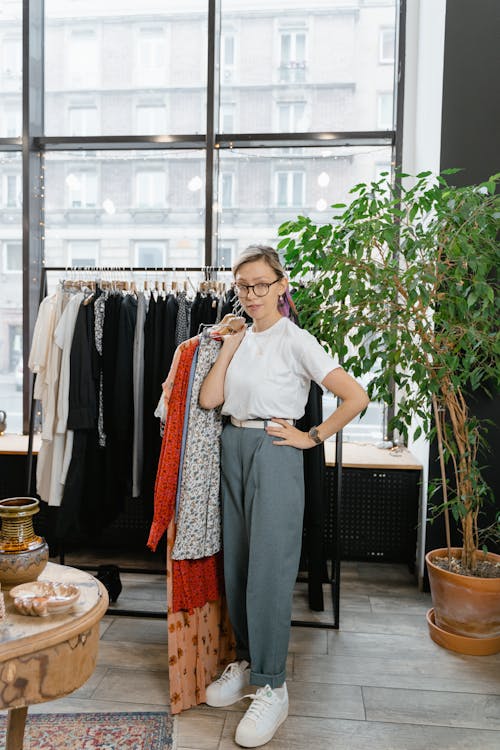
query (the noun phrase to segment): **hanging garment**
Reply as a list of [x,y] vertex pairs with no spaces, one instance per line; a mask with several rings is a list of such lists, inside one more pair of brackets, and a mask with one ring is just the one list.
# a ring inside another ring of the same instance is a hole
[[198,356],[200,348],[199,345],[196,350],[192,361],[186,397],[186,408],[184,418],[179,466],[179,473],[178,477],[175,510],[175,518],[176,524],[178,518],[180,497],[182,484],[182,476],[186,443],[187,439],[187,431],[189,420],[189,414],[191,398]]
[[216,360],[221,344],[209,337],[202,337],[200,343],[190,400],[186,442],[179,499],[179,509],[175,542],[172,557],[177,560],[203,558],[214,554],[221,549],[220,483],[220,437],[222,430],[222,418],[219,409],[204,409],[199,406],[199,394],[202,383]]
[[134,341],[137,313],[137,298],[133,295],[127,294],[122,298],[118,323],[118,336],[117,340],[115,377],[113,388],[111,446],[112,475],[113,479],[112,490],[107,502],[107,519],[112,520],[123,510],[125,499],[132,497],[132,461],[134,426],[133,354]]
[[[180,347],[180,355],[170,395],[164,435],[162,445],[155,486],[154,507],[154,515],[147,546],[154,551],[163,535],[167,529],[174,512],[182,437],[184,414],[186,406],[186,397],[192,360],[195,350],[199,343],[197,339],[190,340]],[[171,380],[167,375],[167,381]]]
[[175,319],[177,308],[176,302],[172,302],[169,298],[165,299],[160,295],[156,296],[152,295],[150,299],[145,325],[144,361],[145,375],[144,379],[143,468],[143,475],[141,496],[144,503],[153,516],[154,488],[155,479],[161,448],[161,437],[158,430],[158,425],[154,413],[165,374],[169,371],[175,350]]
[[54,333],[63,311],[63,303],[65,296],[61,289],[54,294],[47,297],[41,303],[35,326],[36,337],[34,337],[29,358],[29,367],[36,374],[35,385],[35,398],[39,399],[41,403],[43,416],[41,443],[37,463],[37,489],[42,500],[49,503],[52,477],[53,449],[54,432],[57,425],[57,395],[59,382],[61,351],[54,341]]
[[210,684],[235,657],[235,641],[228,615],[226,603],[221,589],[210,599],[200,606],[182,612],[179,608],[179,602],[174,601],[174,593],[172,583],[177,575],[176,568],[180,565],[190,566],[193,562],[198,569],[203,561],[172,561],[171,556],[175,535],[175,524],[172,518],[168,529],[166,573],[167,577],[167,614],[170,700],[172,713],[176,714],[206,701],[206,685]]
[[197,560],[172,560],[172,553],[175,537],[175,522],[173,515],[176,490],[174,479],[178,477],[183,426],[185,420],[189,380],[195,353],[199,351],[198,336],[182,344],[177,350],[163,388],[166,412],[166,422],[155,490],[155,516],[148,545],[156,545],[163,531],[165,522],[168,521],[166,566],[167,572],[167,612],[170,699],[173,714],[204,702],[206,698],[205,688],[234,657],[235,645],[223,594],[221,553]]
[[97,400],[99,385],[98,356],[94,336],[95,326],[93,305],[81,303],[77,314],[70,356],[70,374],[69,407],[67,427],[74,431],[72,456],[68,470],[60,510],[57,521],[57,537],[64,538],[70,531],[76,535],[81,534],[99,523],[95,516],[95,508],[101,508],[104,479],[98,463]]
[[[324,445],[319,445],[304,451],[304,476],[305,498],[304,523],[305,543],[302,552],[305,559],[303,567],[307,570],[309,608],[316,611],[324,611],[323,582],[328,581],[326,561],[328,555],[323,542],[325,507],[325,462]],[[297,423],[297,428],[303,431],[308,431],[311,427],[322,423],[323,419],[322,404],[322,388],[312,382],[304,416]]]
[[[96,348],[101,361],[102,360],[103,348],[103,337],[105,313],[105,303],[107,296],[107,292],[101,292],[94,303],[95,329],[95,338]],[[100,369],[98,404],[98,424],[99,444],[102,448],[106,446],[106,437],[104,429],[103,388],[103,380],[102,363]]]
[[57,421],[55,433],[53,437],[52,462],[48,504],[52,506],[61,506],[62,499],[67,473],[71,459],[73,447],[73,431],[67,428],[67,422],[69,406],[70,370],[70,356],[74,330],[79,308],[85,296],[80,292],[73,295],[68,302],[56,327],[54,334],[54,341],[61,351],[57,409]]
[[137,295],[137,315],[133,348],[133,376],[134,420],[132,467],[132,494],[135,499],[141,495],[141,489],[143,465],[143,421],[144,417],[143,406],[144,374],[144,329],[147,306],[145,295],[140,291]]
[[189,314],[187,295],[185,291],[181,291],[178,295],[178,305],[175,335],[175,342],[177,346],[185,340],[189,338]]
[[148,308],[144,325],[144,373],[143,396],[143,472],[141,486],[141,499],[153,516],[153,496],[155,479],[161,445],[161,438],[158,431],[158,425],[154,413],[160,388],[154,374],[155,344],[155,336],[157,305],[156,297],[152,294],[149,299]]

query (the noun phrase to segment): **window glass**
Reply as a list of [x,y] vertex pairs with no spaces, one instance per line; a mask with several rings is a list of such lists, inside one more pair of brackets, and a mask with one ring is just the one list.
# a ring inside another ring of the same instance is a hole
[[235,115],[236,107],[234,103],[222,103],[220,108],[219,123],[219,129],[221,133],[234,133],[238,132]]
[[81,106],[75,105],[69,107],[68,111],[69,119],[69,136],[79,136],[96,135],[99,131],[97,106]]
[[[219,154],[219,167],[222,176],[232,173],[239,189],[234,191],[231,209],[227,210],[222,201],[218,206],[219,218],[216,262],[220,265],[231,266],[239,252],[249,245],[257,243],[277,245],[279,224],[294,218],[299,214],[310,216],[313,221],[322,224],[331,221],[334,212],[330,205],[350,201],[349,191],[357,182],[377,179],[391,162],[391,149],[387,147],[346,147],[330,148],[272,149],[220,149]],[[383,433],[383,405],[373,401],[362,420],[356,419],[345,430],[343,436],[345,440],[372,441],[381,440]],[[336,407],[335,397],[326,394],[323,404],[325,419]]]
[[232,208],[234,201],[234,174],[231,172],[221,174],[220,183],[220,189],[221,203],[223,208]]
[[239,123],[235,132],[245,133],[286,132],[293,130],[310,132],[368,130],[377,129],[379,115],[373,91],[385,91],[392,97],[394,81],[394,57],[396,0],[372,0],[365,2],[291,0],[286,4],[255,0],[251,3],[243,3],[237,0],[221,0],[221,15],[223,35],[220,51],[220,80],[221,102],[233,101],[237,104]]
[[170,150],[166,152],[150,151],[75,152],[53,151],[45,155],[45,261],[47,266],[113,266],[130,267],[134,265],[160,267],[164,265],[183,267],[204,265],[204,181],[205,169],[204,152],[196,150],[181,151]]
[[166,194],[166,176],[164,170],[146,171],[141,169],[136,174],[136,204],[139,207],[156,208],[165,206]]
[[[203,133],[205,129],[207,34],[208,0],[192,0],[187,4],[181,0],[165,3],[154,0],[144,0],[140,3],[125,3],[121,0],[76,0],[70,3],[65,0],[45,0],[45,84],[46,88],[45,131],[48,136],[88,135],[91,126],[95,135],[141,135],[153,133]],[[75,106],[74,98],[90,95],[94,98],[93,105],[100,115],[90,123],[83,116],[72,120],[68,111]],[[137,113],[143,97],[159,96],[169,117],[166,128],[160,113]]]
[[90,89],[98,86],[101,67],[99,57],[99,49],[96,29],[92,28],[82,29],[78,28],[74,28],[70,30],[68,41],[70,52],[68,56],[68,65],[65,69],[67,77],[67,83],[70,88],[81,89]]
[[0,3],[0,137],[11,138],[20,137],[22,133],[22,33],[21,21],[22,15],[22,0],[14,0]]
[[135,262],[136,266],[140,267],[153,268],[151,269],[161,268],[166,265],[165,261],[166,253],[166,242],[143,241],[136,243],[136,258]]
[[165,106],[161,104],[155,105],[147,105],[143,104],[137,106],[137,132],[142,135],[146,135],[163,134],[167,132],[166,113]]
[[3,268],[4,273],[18,273],[22,272],[22,243],[17,241],[6,241],[4,245]]
[[378,114],[377,127],[382,130],[391,130],[393,126],[393,94],[388,92],[378,93],[377,102]]
[[22,398],[23,376],[22,349],[22,233],[21,154],[17,153],[0,151],[0,409],[7,413],[7,432],[22,433]]
[[67,203],[69,208],[96,208],[97,202],[98,176],[96,172],[91,169],[83,169],[79,168],[75,169],[70,169],[65,179],[67,191]]
[[83,268],[95,268],[98,264],[99,242],[90,240],[73,240],[68,243],[68,252],[67,265]]
[[394,28],[381,28],[379,34],[379,62],[385,64],[393,64],[395,59],[395,33]]
[[342,146],[336,147],[237,149],[220,149],[218,153],[220,177],[219,182],[228,174],[237,188],[232,190],[231,210],[226,212],[223,199],[218,202],[218,244],[224,246],[230,241],[236,243],[235,250],[239,252],[249,244],[267,242],[274,244],[278,241],[277,231],[280,224],[301,214],[310,216],[314,222],[324,223],[331,220],[333,212],[329,207],[334,203],[347,202],[353,198],[348,193],[356,183],[377,178],[384,167],[391,164],[391,147]]
[[16,25],[14,18],[11,32],[6,29],[2,36],[2,48],[1,59],[3,84],[6,90],[14,90],[19,89],[22,79],[22,42],[20,34],[15,31]]

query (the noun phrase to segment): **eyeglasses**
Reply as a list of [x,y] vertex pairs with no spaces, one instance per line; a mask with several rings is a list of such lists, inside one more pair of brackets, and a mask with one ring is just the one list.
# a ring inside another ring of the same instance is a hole
[[250,289],[258,297],[263,297],[267,295],[271,286],[281,280],[281,278],[277,278],[275,281],[268,283],[264,282],[260,282],[256,284],[252,285],[238,284],[235,285],[235,290],[239,297],[244,298],[248,296]]

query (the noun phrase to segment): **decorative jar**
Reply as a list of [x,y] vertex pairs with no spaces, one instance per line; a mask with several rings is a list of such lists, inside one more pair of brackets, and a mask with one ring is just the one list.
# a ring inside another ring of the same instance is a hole
[[33,515],[39,512],[39,500],[31,497],[14,497],[0,500],[0,518],[2,523],[0,533],[0,582],[3,587],[7,587],[36,580],[47,564],[49,552],[47,544],[43,538],[35,534],[33,527]]

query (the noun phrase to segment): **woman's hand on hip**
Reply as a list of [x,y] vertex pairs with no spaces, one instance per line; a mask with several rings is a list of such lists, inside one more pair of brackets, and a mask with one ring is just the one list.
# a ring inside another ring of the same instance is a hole
[[283,419],[277,418],[272,418],[272,424],[267,426],[265,430],[272,437],[281,438],[277,440],[273,440],[273,444],[278,445],[285,445],[294,447],[302,450],[311,448],[316,445],[315,441],[310,438],[307,432],[303,432]]

